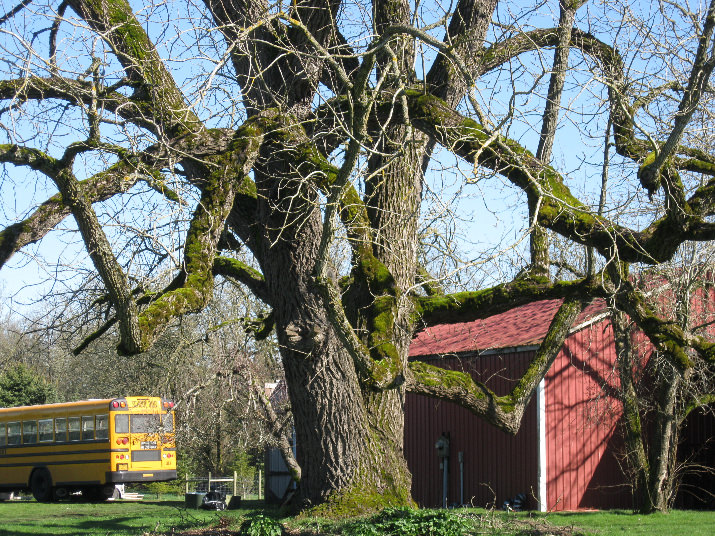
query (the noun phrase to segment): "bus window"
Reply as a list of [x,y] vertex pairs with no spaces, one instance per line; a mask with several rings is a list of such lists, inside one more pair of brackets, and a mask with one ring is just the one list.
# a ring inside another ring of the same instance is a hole
[[5,446],[6,444],[6,427],[5,423],[0,423],[0,446]]
[[33,421],[23,421],[22,425],[23,433],[23,444],[32,444],[37,443],[37,421],[31,420]]
[[67,420],[64,418],[55,418],[55,438],[56,442],[67,442]]
[[130,426],[130,431],[133,433],[158,433],[160,425],[159,414],[137,414],[135,415],[131,415]]
[[115,417],[115,433],[122,434],[129,433],[129,415],[125,414],[116,414]]
[[94,439],[94,416],[82,416],[82,440],[89,440]]
[[102,439],[106,440],[109,438],[108,429],[108,415],[104,414],[105,415],[96,415],[96,439]]
[[21,445],[21,424],[18,422],[12,422],[7,424],[8,445]]
[[69,417],[68,419],[69,441],[80,441],[80,417]]
[[54,440],[53,425],[53,419],[43,419],[38,421],[39,439],[40,442],[51,442]]

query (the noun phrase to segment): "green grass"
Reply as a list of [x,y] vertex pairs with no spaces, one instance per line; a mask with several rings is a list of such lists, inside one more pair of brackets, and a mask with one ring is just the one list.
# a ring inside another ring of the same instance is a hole
[[246,514],[252,510],[245,509],[217,512],[184,508],[184,501],[145,501],[116,501],[98,504],[65,501],[57,503],[44,504],[33,501],[20,501],[0,502],[0,536],[38,535],[36,534],[58,535],[137,536],[146,533],[169,533],[218,524],[220,518],[225,517],[232,521],[231,526],[238,527]]
[[544,516],[539,515],[538,518],[544,518],[551,524],[561,526],[576,526],[581,528],[587,533],[602,536],[640,535],[647,536],[710,536],[715,534],[715,511],[694,511],[674,510],[667,514],[658,513],[645,516],[625,511],[613,511],[559,513],[555,513]]
[[[248,514],[260,508],[257,502],[244,502],[246,508],[232,511],[216,512],[184,508],[183,500],[163,496],[164,500],[120,501],[95,504],[76,502],[64,502],[45,504],[28,501],[0,502],[0,536],[43,535],[135,536],[167,534],[220,524],[221,517],[225,519],[231,529],[237,530]],[[506,535],[516,536],[558,533],[555,527],[575,527],[570,533],[603,536],[639,535],[648,536],[709,536],[715,532],[715,512],[674,511],[669,514],[639,515],[623,511],[540,514],[508,514],[475,509],[450,511],[450,515],[458,516],[461,527],[463,521],[472,527],[463,534]],[[395,531],[402,527],[410,533],[409,527],[418,523],[429,523],[436,528],[443,512],[435,510],[437,518],[427,510],[404,519],[387,519],[378,517],[371,520],[355,521],[329,521],[315,518],[281,519],[287,525],[303,534],[368,536],[376,533],[372,529],[381,524],[384,529],[393,531],[389,536],[400,536]]]
[[[673,511],[668,514],[654,514],[645,516],[625,511],[570,512],[545,514],[535,513],[508,514],[500,511],[488,511],[481,509],[452,510],[455,515],[462,515],[473,521],[474,529],[464,534],[519,536],[546,535],[559,531],[550,529],[559,527],[573,529],[567,532],[575,535],[614,536],[632,535],[655,536],[712,536],[715,532],[715,511]],[[354,532],[354,528],[347,523],[310,518],[299,521],[289,522],[292,526],[309,529],[316,533],[335,535]],[[363,533],[367,535],[371,532],[367,530]]]

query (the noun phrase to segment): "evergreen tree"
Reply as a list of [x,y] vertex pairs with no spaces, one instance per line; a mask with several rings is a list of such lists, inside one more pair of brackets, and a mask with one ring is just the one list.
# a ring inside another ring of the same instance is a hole
[[0,407],[11,407],[41,404],[48,403],[54,401],[56,396],[54,387],[32,369],[24,364],[18,363],[4,371],[0,377]]

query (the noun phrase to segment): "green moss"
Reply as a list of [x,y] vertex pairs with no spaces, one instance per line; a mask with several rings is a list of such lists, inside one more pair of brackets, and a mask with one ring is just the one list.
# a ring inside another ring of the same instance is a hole
[[[398,476],[402,471],[391,469],[389,461],[374,475],[367,474],[357,475],[355,483],[342,489],[337,490],[330,494],[323,503],[302,513],[303,516],[309,516],[322,517],[330,519],[347,519],[377,512],[390,507],[412,507],[416,506],[410,495],[409,479],[402,479]],[[379,458],[384,458],[384,454],[379,454]],[[376,438],[371,442],[377,442]]]
[[213,268],[215,272],[224,275],[228,275],[238,280],[242,280],[248,278],[257,281],[264,281],[264,277],[259,271],[239,260],[221,256],[219,256],[213,259]]
[[463,292],[440,296],[415,297],[415,315],[429,324],[444,323],[476,318],[480,315],[480,310],[487,310],[494,311],[512,307],[526,302],[564,297],[583,290],[584,281],[549,283],[548,278],[534,277],[515,280],[509,283],[498,285],[494,287],[477,291]]
[[682,165],[682,169],[687,169],[691,171],[695,171],[709,175],[715,175],[715,163],[710,162],[700,159],[693,158],[683,161]]
[[[219,169],[209,174],[203,188],[201,200],[196,209],[185,241],[184,256],[186,276],[183,286],[169,291],[148,307],[139,317],[139,324],[142,334],[142,348],[148,348],[170,320],[184,314],[198,311],[205,307],[213,293],[213,274],[217,244],[223,225],[232,207],[237,186],[236,182],[226,178],[227,171],[232,171],[228,175],[242,177],[241,170],[234,168],[244,160],[235,158],[236,151],[246,151],[252,142],[239,138],[231,145],[231,149],[213,160]],[[262,279],[261,275],[238,261],[223,259],[218,261],[218,266],[228,270],[236,270],[239,274]]]
[[356,268],[356,276],[367,282],[370,290],[373,294],[378,295],[385,293],[396,296],[396,288],[394,278],[391,273],[383,263],[378,259],[374,255],[368,246],[363,246],[358,250]]
[[348,184],[345,188],[342,197],[340,201],[341,205],[340,216],[342,221],[353,235],[362,230],[363,232],[369,227],[367,211],[365,205],[352,184]]
[[642,164],[640,167],[642,169],[647,167],[651,165],[655,162],[656,156],[656,152],[652,152],[647,155]]
[[421,384],[432,387],[443,387],[449,389],[458,388],[470,393],[477,398],[485,398],[485,393],[477,388],[475,383],[471,376],[467,373],[439,368],[420,361],[415,361],[410,363],[410,368],[416,376]]
[[361,487],[360,489],[354,488],[348,491],[340,491],[333,494],[323,503],[304,512],[303,516],[320,517],[330,519],[347,519],[373,513],[389,507],[402,506],[412,504],[409,495],[387,495],[382,491],[372,488]]

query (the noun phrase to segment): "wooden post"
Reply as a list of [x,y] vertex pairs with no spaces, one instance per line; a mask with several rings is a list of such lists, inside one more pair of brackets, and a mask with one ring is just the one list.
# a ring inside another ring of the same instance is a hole
[[234,471],[233,476],[233,496],[236,496],[237,494],[237,471]]
[[189,476],[188,472],[185,476],[185,493],[188,494],[189,492]]
[[261,499],[262,483],[262,472],[259,468],[258,473],[258,495],[257,499],[259,500]]
[[208,492],[212,491],[211,490],[211,477],[212,475],[210,471],[208,474],[207,491]]

